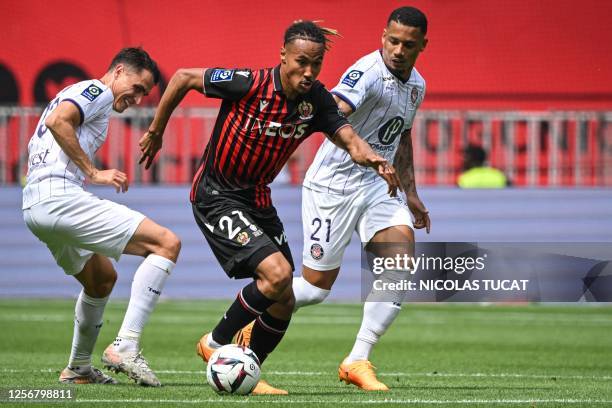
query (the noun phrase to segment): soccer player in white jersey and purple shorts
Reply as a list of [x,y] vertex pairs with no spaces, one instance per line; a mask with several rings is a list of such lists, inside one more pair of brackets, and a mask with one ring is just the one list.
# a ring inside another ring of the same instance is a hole
[[180,241],[176,235],[138,212],[108,200],[103,200],[84,190],[85,179],[93,184],[113,186],[119,193],[128,191],[128,180],[126,174],[116,169],[100,170],[94,166],[94,155],[106,139],[111,111],[122,112],[130,106],[139,104],[159,81],[159,71],[156,64],[142,48],[124,48],[116,55],[102,78],[79,82],[60,91],[44,110],[28,146],[29,156],[27,182],[24,188],[22,208],[26,225],[49,249],[58,264],[66,274],[74,276],[83,287],[76,302],[72,348],[67,367],[60,373],[59,382],[81,384],[115,384],[115,380],[91,365],[92,354],[103,320],[103,311],[118,275],[109,258],[119,259],[123,253],[142,256],[144,260],[135,272],[128,309],[116,340],[103,352],[102,361],[105,367],[127,375],[141,385],[160,386],[159,381],[140,352],[139,343],[143,328],[155,306],[179,255]]
[[[384,243],[393,243],[408,255],[413,255],[414,239],[413,227],[430,229],[429,213],[417,195],[414,174],[411,129],[416,112],[423,100],[425,92],[425,81],[413,65],[426,46],[427,19],[420,10],[410,7],[403,7],[393,11],[383,32],[381,48],[361,58],[346,71],[332,92],[341,111],[346,115],[357,132],[373,147],[374,151],[395,164],[407,200],[408,208],[397,198],[390,197],[385,183],[370,169],[355,164],[345,152],[328,141],[323,142],[304,180],[302,212],[304,244],[302,277],[293,279],[296,308],[321,302],[327,297],[339,271],[344,251],[354,230],[377,256],[395,255],[381,253],[389,250]],[[371,350],[394,320],[401,308],[402,293],[389,294],[390,298],[383,301],[370,301],[373,295],[371,291],[364,305],[363,321],[352,350],[339,367],[339,379],[365,390],[387,391],[388,387],[377,379],[369,357]],[[407,278],[406,270],[386,270],[381,277],[391,282]],[[410,211],[415,218],[412,224]]]

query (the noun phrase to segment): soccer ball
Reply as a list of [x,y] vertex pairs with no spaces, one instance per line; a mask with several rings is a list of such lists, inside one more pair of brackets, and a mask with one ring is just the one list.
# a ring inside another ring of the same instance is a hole
[[260,364],[258,359],[254,352],[246,347],[234,344],[229,344],[221,347],[214,352],[208,362],[207,369],[207,380],[210,385],[217,393],[221,394],[230,393],[228,394],[246,395],[250,393],[258,383],[260,376]]

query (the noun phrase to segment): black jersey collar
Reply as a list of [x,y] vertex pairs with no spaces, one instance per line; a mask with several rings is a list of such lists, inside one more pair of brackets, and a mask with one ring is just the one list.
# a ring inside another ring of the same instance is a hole
[[273,78],[274,88],[275,92],[281,93],[285,93],[283,91],[280,74],[280,64],[273,68]]

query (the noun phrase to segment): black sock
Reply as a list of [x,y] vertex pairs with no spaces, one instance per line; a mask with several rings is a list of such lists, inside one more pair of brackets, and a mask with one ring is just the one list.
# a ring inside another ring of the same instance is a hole
[[290,320],[283,320],[273,317],[266,311],[256,319],[252,332],[249,347],[257,356],[261,364],[267,358],[268,354],[272,352],[281,341],[289,325]]
[[276,302],[264,296],[258,289],[255,280],[242,289],[235,300],[224,315],[224,316],[213,330],[212,334],[213,340],[222,345],[229,344],[236,332],[259,316],[269,307]]

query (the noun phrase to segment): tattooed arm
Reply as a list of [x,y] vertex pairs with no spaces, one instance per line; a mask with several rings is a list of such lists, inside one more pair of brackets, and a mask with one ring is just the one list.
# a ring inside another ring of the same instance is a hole
[[414,225],[416,229],[426,228],[427,233],[430,233],[431,222],[429,216],[428,211],[418,196],[415,179],[414,171],[413,150],[411,133],[411,129],[409,129],[401,135],[400,143],[395,157],[394,164],[404,191],[406,195],[409,208],[415,218]]

